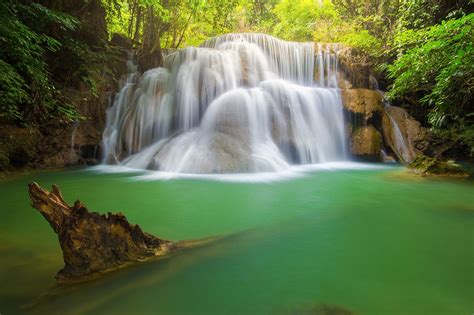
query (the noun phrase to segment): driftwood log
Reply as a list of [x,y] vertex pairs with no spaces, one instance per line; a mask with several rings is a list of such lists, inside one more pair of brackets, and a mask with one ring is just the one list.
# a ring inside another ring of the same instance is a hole
[[128,264],[145,260],[152,257],[163,256],[170,253],[179,247],[177,243],[159,238],[147,233],[143,232],[139,226],[130,224],[122,213],[114,214],[109,212],[107,215],[90,212],[78,199],[72,207],[66,203],[61,194],[59,187],[53,185],[51,192],[42,188],[36,183],[31,183],[28,190],[32,206],[40,212],[58,235],[65,265],[56,275],[56,279],[60,282],[89,279],[108,271],[120,268]]

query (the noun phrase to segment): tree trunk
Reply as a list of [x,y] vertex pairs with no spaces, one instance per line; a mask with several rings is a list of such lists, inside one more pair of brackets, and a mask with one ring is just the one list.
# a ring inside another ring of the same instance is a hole
[[65,202],[58,187],[53,185],[52,191],[50,192],[42,188],[36,183],[31,183],[28,190],[31,201],[33,207],[38,210],[49,223],[58,236],[63,255],[65,266],[57,273],[56,278],[60,281],[82,280],[94,277],[108,271],[114,270],[135,262],[142,261],[148,258],[165,255],[179,248],[177,243],[162,239],[142,231],[138,225],[131,225],[122,213],[102,215],[94,212],[90,212],[78,199],[72,207]]

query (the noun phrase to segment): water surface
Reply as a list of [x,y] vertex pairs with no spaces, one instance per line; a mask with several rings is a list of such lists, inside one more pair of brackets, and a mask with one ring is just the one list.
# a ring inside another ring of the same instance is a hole
[[[366,169],[351,170],[317,171],[268,182],[219,181],[202,178],[185,178],[158,180],[142,173],[106,173],[83,170],[35,174],[0,183],[0,314],[284,314],[288,309],[305,308],[321,303],[338,305],[357,314],[376,315],[435,315],[472,314],[474,309],[474,186],[471,182],[427,179],[404,176],[402,168],[394,167],[374,170]],[[169,259],[151,262],[110,274],[98,281],[64,287],[54,286],[54,275],[62,266],[62,258],[56,235],[39,213],[29,207],[26,184],[33,180],[48,188],[53,182],[62,188],[65,199],[72,202],[79,197],[92,211],[123,211],[132,223],[138,223],[144,230],[164,238],[180,240],[226,235],[231,236],[208,246],[185,251]]]

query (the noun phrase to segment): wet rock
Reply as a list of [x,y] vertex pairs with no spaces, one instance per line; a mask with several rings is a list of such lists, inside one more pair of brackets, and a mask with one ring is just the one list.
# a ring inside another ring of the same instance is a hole
[[392,156],[387,154],[386,153],[383,149],[381,152],[382,156],[382,161],[385,163],[396,163],[396,159]]
[[[167,142],[157,153],[150,168],[168,171],[177,171],[185,173],[207,174],[218,173],[233,173],[250,172],[254,171],[254,166],[250,154],[250,148],[249,143],[234,135],[237,130],[229,127],[228,125],[227,128],[220,128],[221,132],[217,132],[207,138],[197,138],[196,133],[189,133],[181,135]],[[189,159],[182,163],[179,169],[176,169],[176,161],[175,157],[181,157],[186,155]]]
[[380,154],[382,147],[382,137],[379,131],[377,131],[373,126],[369,125],[358,128],[352,133],[350,141],[350,145],[351,153],[357,157],[361,159],[366,160],[377,161],[381,159]]
[[143,72],[147,70],[156,68],[162,66],[164,59],[161,49],[158,49],[154,51],[144,50],[140,50],[138,53],[138,64],[141,71]]
[[236,138],[223,133],[216,133],[213,137],[210,147],[212,154],[213,163],[212,168],[212,173],[235,173],[250,172],[254,171],[252,160],[250,157],[250,149],[247,142],[241,142],[241,139]]
[[349,80],[343,72],[339,71],[336,74],[336,78],[338,85],[339,88],[344,90],[345,89],[350,89],[354,88],[350,81]]
[[355,315],[355,313],[349,310],[342,307],[336,305],[324,304],[321,304],[310,307],[297,308],[289,310],[282,314],[293,315]]
[[346,110],[351,113],[358,114],[362,114],[366,122],[371,118],[377,113],[382,113],[383,108],[382,103],[382,95],[377,92],[378,91],[367,89],[342,89],[341,94],[343,105]]
[[393,106],[385,106],[382,121],[382,130],[384,142],[398,158],[401,162],[410,163],[415,160],[415,158],[427,150],[429,146],[429,134],[427,129],[421,126],[421,124],[408,114],[406,110],[402,108]]
[[442,161],[436,158],[423,155],[418,155],[414,161],[409,164],[409,167],[416,172],[425,175],[453,176],[456,177],[468,177],[470,174],[461,165],[457,164],[453,161]]
[[28,190],[31,201],[33,207],[38,210],[49,223],[58,236],[62,251],[65,267],[57,273],[56,278],[60,281],[81,280],[90,278],[112,270],[120,268],[134,262],[142,261],[147,258],[166,255],[177,248],[176,243],[156,237],[150,234],[143,232],[139,226],[130,224],[122,213],[103,215],[90,211],[78,200],[71,206],[65,202],[58,187],[54,186],[50,192],[42,188],[37,183],[31,183]]

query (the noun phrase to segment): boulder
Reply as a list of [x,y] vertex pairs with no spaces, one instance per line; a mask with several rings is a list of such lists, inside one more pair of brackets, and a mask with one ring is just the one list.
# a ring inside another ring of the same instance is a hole
[[349,112],[355,114],[359,114],[363,116],[366,123],[370,118],[371,118],[377,113],[382,113],[383,110],[382,101],[383,98],[381,94],[374,90],[366,89],[342,89],[341,92],[342,102],[345,109]]
[[421,124],[408,114],[406,110],[402,108],[393,106],[385,106],[382,121],[382,128],[383,138],[386,146],[390,148],[402,163],[411,163],[418,156],[428,149],[429,143],[429,137],[428,130],[420,125]]
[[[246,140],[224,132],[223,128],[220,132],[216,132],[211,136],[200,138],[200,134],[193,132],[183,134],[165,143],[157,152],[152,163],[146,168],[157,170],[176,172],[201,174],[222,173],[237,173],[250,172],[254,171],[254,164],[251,157],[250,147]],[[176,159],[183,158],[180,164],[179,169],[176,169]],[[235,131],[228,127],[225,131]]]
[[378,131],[371,125],[358,128],[352,133],[350,141],[350,145],[351,153],[357,157],[366,160],[380,160],[380,154],[382,147],[382,137],[379,131]]
[[354,315],[356,314],[352,311],[337,305],[323,304],[318,304],[313,306],[301,307],[289,309],[280,314],[293,315]]

